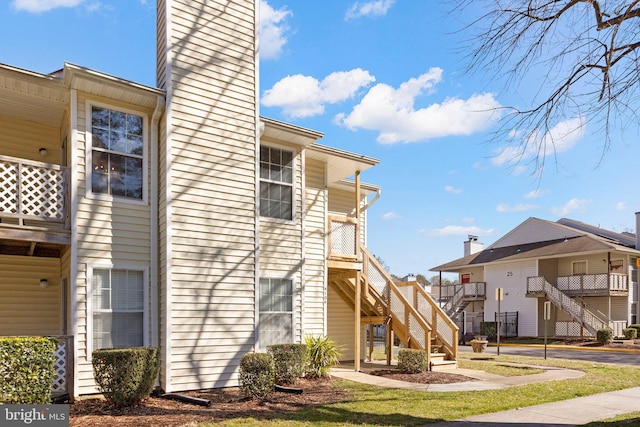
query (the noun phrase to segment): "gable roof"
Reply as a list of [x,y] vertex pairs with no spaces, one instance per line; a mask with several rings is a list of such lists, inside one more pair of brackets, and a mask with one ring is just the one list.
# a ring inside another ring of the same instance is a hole
[[606,234],[607,236],[600,235],[580,229],[572,225],[587,225],[577,221],[567,220],[562,223],[546,221],[536,218],[529,218],[483,251],[466,256],[433,268],[429,271],[457,271],[465,267],[478,266],[494,263],[500,263],[535,259],[554,258],[560,256],[568,256],[574,254],[582,254],[615,251],[627,252],[640,255],[640,250],[635,250],[635,239],[632,246],[611,237],[611,233],[620,234],[605,230],[600,234]]

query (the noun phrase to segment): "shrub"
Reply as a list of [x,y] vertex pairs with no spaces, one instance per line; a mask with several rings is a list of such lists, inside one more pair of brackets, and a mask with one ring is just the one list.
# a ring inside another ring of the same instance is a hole
[[0,403],[7,404],[47,404],[51,403],[52,382],[55,375],[54,367],[55,357],[54,353],[58,342],[55,338],[35,337],[8,337],[0,339]]
[[637,337],[640,337],[640,324],[632,324],[627,327],[632,328],[637,330]]
[[98,388],[109,402],[118,407],[132,406],[149,396],[154,389],[159,369],[159,353],[156,347],[135,347],[122,349],[103,349],[93,351],[92,356],[93,369]]
[[481,325],[481,334],[479,335],[483,335],[487,336],[488,340],[495,340],[497,336],[496,334],[497,328],[497,322],[482,322]]
[[613,340],[613,332],[610,328],[606,328],[604,329],[600,329],[597,331],[596,338],[599,343],[604,343],[602,344],[611,343]]
[[307,363],[306,376],[310,378],[318,378],[328,376],[331,368],[339,363],[339,359],[341,356],[340,350],[333,340],[326,336],[312,336],[310,335],[305,337],[305,341],[307,349]]
[[291,384],[295,384],[300,377],[304,374],[306,362],[306,344],[279,344],[267,346],[267,351],[273,358],[275,366],[275,382],[280,385]]
[[398,353],[398,367],[402,373],[419,373],[424,372],[427,368],[427,354],[425,351],[416,349],[400,349]]
[[240,364],[240,370],[239,377],[241,390],[246,396],[263,399],[273,392],[275,383],[275,366],[273,358],[270,354],[264,353],[247,353],[242,358]]
[[627,328],[623,329],[623,334],[625,338],[625,339],[632,340],[637,338],[637,336],[638,330],[634,328]]

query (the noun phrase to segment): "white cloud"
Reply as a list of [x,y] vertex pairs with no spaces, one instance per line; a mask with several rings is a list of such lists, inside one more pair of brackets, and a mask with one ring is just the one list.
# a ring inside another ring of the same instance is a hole
[[575,211],[584,212],[586,207],[590,200],[585,199],[581,199],[573,198],[564,205],[560,207],[553,207],[549,210],[554,214],[560,216],[565,216]]
[[468,135],[487,128],[498,118],[499,114],[496,110],[500,105],[490,93],[474,95],[466,100],[455,98],[447,98],[441,103],[434,103],[424,108],[418,108],[414,106],[417,97],[426,92],[433,92],[437,84],[442,81],[443,69],[434,67],[426,73],[402,83],[397,89],[385,84],[380,83],[371,88],[358,105],[354,107],[350,114],[341,114],[336,117],[338,123],[351,130],[364,129],[379,132],[377,141],[384,144],[391,144],[401,142],[419,142],[452,135]]
[[395,0],[378,0],[361,3],[359,2],[354,3],[347,11],[345,15],[345,20],[349,20],[354,19],[365,16],[381,16],[385,15],[392,5],[394,4]]
[[536,199],[541,197],[549,193],[549,191],[547,190],[536,189],[524,195],[525,200],[526,199]]
[[620,202],[616,203],[615,209],[619,211],[623,211],[627,210],[627,206],[626,202]]
[[445,186],[444,189],[447,192],[454,194],[459,194],[463,192],[463,190],[461,189],[457,189],[452,186]]
[[450,225],[442,228],[437,229],[425,230],[420,231],[424,233],[431,237],[448,236],[461,235],[466,236],[470,234],[478,236],[482,235],[486,236],[494,234],[495,229],[482,229],[476,226],[466,226]]
[[259,47],[260,59],[270,59],[277,58],[281,52],[283,47],[288,41],[286,34],[288,28],[284,21],[293,13],[285,8],[276,10],[268,4],[265,0],[260,0],[260,28]]
[[268,107],[280,107],[287,116],[294,118],[302,118],[322,114],[326,104],[333,104],[353,97],[359,89],[375,81],[374,77],[367,71],[358,68],[348,71],[334,72],[320,81],[312,77],[299,74],[285,77],[279,81],[270,89],[264,92],[261,103]]
[[[581,116],[558,123],[543,136],[537,129],[518,144],[506,146],[495,150],[495,154],[491,160],[494,165],[499,166],[507,164],[514,164],[523,161],[529,160],[537,156],[541,158],[552,155],[568,151],[573,148],[576,144],[585,134],[585,124]],[[522,132],[512,130],[510,136],[514,138],[521,136]]]
[[389,220],[395,219],[399,219],[400,217],[399,215],[394,212],[388,212],[382,215],[382,219]]
[[40,13],[49,11],[56,8],[65,7],[76,7],[85,1],[83,0],[14,0],[11,5],[17,10],[21,10],[32,13]]
[[505,213],[524,212],[536,209],[539,206],[532,204],[519,204],[511,206],[507,204],[501,203],[496,206],[496,211],[498,212]]

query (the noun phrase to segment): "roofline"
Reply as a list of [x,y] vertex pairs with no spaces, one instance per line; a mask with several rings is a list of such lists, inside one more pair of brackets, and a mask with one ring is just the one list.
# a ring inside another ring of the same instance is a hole
[[165,90],[141,84],[125,79],[74,64],[65,61],[63,73],[63,80],[67,86],[71,87],[71,80],[74,76],[95,79],[105,80],[109,83],[127,87],[129,89],[133,89],[155,95],[167,96]]
[[291,133],[295,133],[306,137],[316,139],[314,140],[320,139],[325,135],[318,131],[313,130],[288,123],[284,122],[274,119],[262,116],[260,116],[260,120],[267,125],[275,127],[287,132]]
[[[462,269],[477,267],[483,267],[496,264],[505,264],[515,262],[519,262],[537,260],[555,259],[560,258],[558,255],[551,255],[547,256],[543,256],[522,258],[515,259],[499,260],[482,263],[461,265],[457,267],[451,267],[451,269],[440,269],[437,267],[428,270],[434,272],[457,272]],[[603,253],[603,250],[593,250],[591,251],[585,251],[564,253],[561,257],[568,257],[574,256],[589,255]],[[626,247],[611,247],[612,251],[621,252],[640,255],[640,251]],[[491,249],[485,249],[486,251]],[[471,255],[477,255],[476,253]]]
[[329,155],[334,156],[340,157],[351,160],[365,163],[369,166],[375,166],[380,163],[380,160],[378,159],[355,153],[346,151],[331,147],[326,146],[319,144],[315,143],[307,148],[307,149],[315,151]]

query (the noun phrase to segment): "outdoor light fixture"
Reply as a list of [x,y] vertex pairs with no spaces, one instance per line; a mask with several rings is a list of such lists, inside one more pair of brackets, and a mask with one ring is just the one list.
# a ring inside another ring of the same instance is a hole
[[43,289],[47,288],[49,284],[48,285],[48,280],[43,278],[44,279],[40,279],[40,287]]
[[48,152],[46,148],[39,148],[39,152],[42,157],[43,157],[47,156]]

